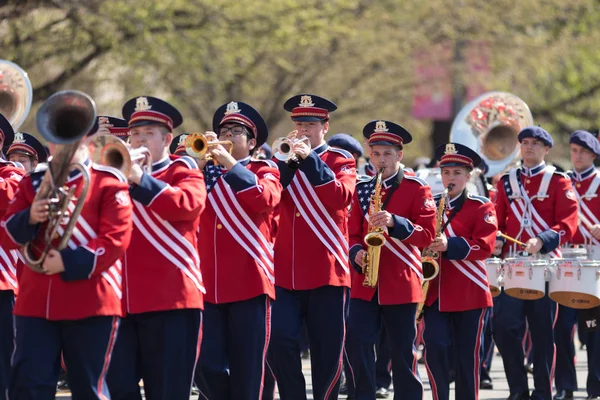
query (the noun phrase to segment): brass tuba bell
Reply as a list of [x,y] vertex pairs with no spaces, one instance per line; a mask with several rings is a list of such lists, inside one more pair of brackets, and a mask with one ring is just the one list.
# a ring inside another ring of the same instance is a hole
[[485,161],[489,168],[486,177],[490,177],[501,173],[517,160],[520,154],[520,149],[517,137],[520,130],[533,124],[533,117],[527,104],[516,95],[504,92],[489,92],[479,96],[470,102],[461,109],[453,122],[450,134],[450,142],[462,144],[477,152]]
[[29,113],[32,102],[32,86],[29,78],[26,72],[15,63],[5,60],[0,60],[0,112],[10,123],[15,131],[22,125]]

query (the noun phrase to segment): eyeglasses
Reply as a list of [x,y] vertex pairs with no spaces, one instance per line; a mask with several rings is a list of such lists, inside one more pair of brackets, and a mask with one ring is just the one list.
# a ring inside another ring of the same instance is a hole
[[239,136],[243,134],[247,133],[247,131],[245,127],[241,126],[235,126],[231,127],[223,127],[219,128],[219,136],[223,136],[229,133],[230,131],[232,136]]

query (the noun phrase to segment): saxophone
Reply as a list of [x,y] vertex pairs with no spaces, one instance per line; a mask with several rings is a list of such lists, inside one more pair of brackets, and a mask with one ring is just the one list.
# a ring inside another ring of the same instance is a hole
[[[439,265],[437,261],[439,254],[437,251],[433,251],[428,248],[425,248],[422,253],[423,287],[422,285],[423,296],[423,300],[418,304],[416,313],[417,323],[423,318],[423,310],[427,295],[430,281],[436,277],[439,273]],[[444,214],[448,193],[453,189],[454,184],[449,184],[442,194],[436,213],[436,238],[440,237],[442,233],[443,216]]]
[[[384,228],[375,228],[369,223],[368,233],[364,236],[364,241],[368,248],[366,253],[363,258],[364,272],[365,277],[363,282],[363,286],[374,288],[377,284],[381,247],[385,244],[386,240],[383,233]],[[374,191],[370,198],[369,217],[382,210],[382,198],[381,193],[382,177],[384,169],[380,169],[377,176]]]

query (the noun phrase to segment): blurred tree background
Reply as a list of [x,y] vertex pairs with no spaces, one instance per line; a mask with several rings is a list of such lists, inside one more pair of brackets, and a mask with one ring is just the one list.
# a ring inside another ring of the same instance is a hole
[[[133,96],[150,95],[166,98],[181,110],[185,121],[179,132],[209,130],[213,112],[222,103],[238,99],[256,106],[268,122],[273,139],[289,132],[293,127],[282,105],[289,96],[303,92],[315,93],[335,101],[339,108],[332,116],[330,133],[347,132],[361,140],[362,127],[372,119],[389,119],[404,125],[416,138],[406,152],[407,165],[419,155],[431,155],[432,118],[417,118],[413,111],[415,94],[423,84],[436,84],[415,73],[419,54],[426,54],[447,70],[452,82],[455,113],[466,101],[469,87],[512,92],[522,98],[532,110],[535,122],[552,132],[558,143],[568,143],[568,136],[574,129],[590,129],[600,124],[600,52],[597,45],[600,41],[600,8],[597,0],[496,0],[488,3],[475,0],[326,0],[254,0],[250,1],[202,0],[18,0],[0,1],[0,58],[13,61],[27,71],[34,87],[34,106],[21,130],[35,133],[35,111],[50,94],[65,88],[81,89],[95,97],[99,114],[120,116],[122,103]],[[487,74],[479,76],[466,66],[470,43],[485,43]],[[552,152],[554,160],[567,156],[565,145]],[[452,115],[437,122],[448,128]]]

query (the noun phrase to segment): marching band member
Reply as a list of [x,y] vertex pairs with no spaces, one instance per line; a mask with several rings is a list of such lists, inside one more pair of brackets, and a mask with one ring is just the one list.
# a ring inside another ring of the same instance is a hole
[[[442,234],[434,240],[429,249],[438,253],[439,274],[430,282],[424,312],[424,324],[423,341],[425,345],[425,361],[434,400],[449,399],[450,384],[449,371],[456,371],[455,390],[457,400],[478,399],[480,365],[485,323],[489,315],[492,300],[484,261],[491,256],[496,238],[497,224],[494,206],[486,197],[476,196],[466,191],[466,185],[471,177],[471,173],[481,162],[480,156],[468,147],[455,143],[448,143],[437,148],[435,156],[440,162],[442,182],[445,188],[453,185],[449,191],[442,222]],[[453,351],[454,365],[450,365],[450,355]],[[434,197],[438,203],[443,195],[439,194]],[[455,291],[460,287],[460,295]]]
[[[595,136],[586,131],[575,131],[570,138],[570,153],[573,169],[569,173],[579,205],[580,220],[578,228],[570,243],[577,245],[591,244],[592,252],[587,256],[591,259],[596,260],[600,259],[600,189],[600,175],[594,165],[594,161],[600,154],[600,144]],[[574,361],[575,357],[575,350],[573,340],[573,330],[577,322],[577,310],[561,306],[557,323],[555,329],[557,352],[557,363],[555,383],[557,390],[557,395],[553,398],[558,400],[573,398],[573,391],[577,390],[577,381]],[[600,399],[600,347],[600,329],[584,332],[588,361],[588,375],[586,387],[590,399]],[[563,310],[565,315],[563,319]]]
[[48,157],[46,150],[39,140],[27,133],[21,132],[15,132],[13,143],[7,148],[6,155],[9,161],[21,164],[27,173],[29,173],[35,170],[39,163],[45,163]]
[[[15,308],[16,337],[8,396],[12,399],[54,399],[58,380],[61,352],[69,372],[70,387],[74,398],[101,399],[110,397],[105,378],[117,334],[122,308],[121,264],[119,260],[130,242],[132,226],[131,219],[132,207],[125,177],[116,169],[92,164],[88,156],[87,139],[83,138],[71,162],[81,163],[89,175],[89,190],[82,210],[73,229],[73,235],[64,250],[50,249],[42,264],[45,274],[24,267],[19,279],[20,289]],[[23,179],[2,223],[15,248],[30,243],[35,257],[39,256],[46,243],[44,234],[49,216],[49,199],[34,199],[43,182],[45,171],[31,173]],[[75,195],[79,197],[84,181],[82,171],[73,170],[67,178],[66,185],[75,188]],[[50,153],[56,153],[58,145],[49,143]],[[58,242],[58,237],[51,242],[55,246]],[[65,233],[59,227],[60,237]],[[76,206],[71,202],[70,209]]]
[[231,154],[220,144],[210,148],[210,152],[219,165],[207,164],[204,168],[208,195],[207,206],[201,218],[199,249],[202,259],[202,268],[206,288],[203,330],[203,340],[197,373],[201,379],[196,380],[202,394],[211,399],[260,399],[262,395],[264,368],[270,332],[271,316],[271,303],[275,296],[275,276],[273,260],[273,238],[270,232],[274,211],[280,200],[282,190],[277,166],[273,161],[251,159],[251,153],[268,139],[268,129],[261,115],[247,103],[232,102],[222,105],[214,114],[213,127],[219,140],[232,142]]
[[173,137],[169,147],[170,154],[180,156],[187,156],[188,154],[186,150],[185,143],[185,141],[189,135],[190,134],[184,133]]
[[189,157],[169,156],[168,152],[172,137],[172,130],[181,124],[182,118],[178,110],[166,102],[155,97],[138,97],[130,100],[123,106],[123,116],[129,123],[131,145],[134,149],[144,146],[149,150],[153,161],[151,171],[144,171],[137,163],[132,166],[129,180],[131,184],[130,193],[133,200],[133,231],[131,245],[125,255],[124,272],[126,317],[121,327],[108,380],[112,399],[141,399],[138,379],[143,378],[146,397],[154,399],[189,399],[200,343],[201,312],[204,292],[197,248],[197,232],[199,217],[205,206],[206,191],[203,177],[194,160]]
[[[422,273],[419,247],[425,247],[431,244],[435,231],[435,205],[429,186],[420,178],[404,175],[400,162],[402,158],[404,145],[411,142],[412,136],[401,126],[389,121],[372,121],[363,128],[363,135],[368,139],[372,161],[378,171],[382,171],[381,198],[382,206],[380,211],[369,213],[371,196],[375,189],[377,178],[358,183],[353,199],[348,225],[350,237],[350,256],[354,269],[352,286],[347,348],[356,386],[355,391],[357,399],[375,399],[376,387],[374,346],[384,322],[392,354],[392,376],[395,390],[394,399],[422,399],[423,387],[417,368],[415,313],[417,305],[422,299],[421,283]],[[377,284],[374,288],[363,286],[366,248],[364,237],[371,229],[384,228],[385,243],[381,250]]]
[[273,303],[272,332],[269,354],[271,366],[275,374],[282,399],[306,399],[306,390],[301,365],[299,343],[302,321],[306,321],[309,338],[314,398],[335,399],[338,395],[345,330],[345,310],[350,284],[350,273],[348,261],[347,211],[350,204],[356,179],[355,162],[352,156],[344,150],[329,147],[323,139],[329,128],[329,114],[338,107],[324,98],[312,95],[298,95],[289,99],[284,105],[295,124],[298,139],[306,137],[310,143],[296,141],[292,149],[297,159],[278,163],[284,190],[279,208],[280,214],[278,237],[285,238],[275,242],[276,288],[277,301]]
[[[0,376],[0,393],[5,393],[8,388],[11,359],[14,343],[14,332],[13,309],[18,288],[17,277],[17,268],[18,260],[16,251],[9,251],[4,244],[0,250]],[[12,199],[25,172],[14,160],[6,161],[0,157],[0,218],[4,217],[9,203]],[[11,146],[14,136],[14,132],[10,122],[0,113],[0,149]]]
[[[554,144],[549,133],[540,127],[526,127],[517,135],[521,145],[522,167],[513,169],[502,177],[497,185],[496,211],[499,229],[507,235],[526,243],[525,251],[530,254],[543,254],[552,258],[561,256],[559,245],[569,242],[577,227],[577,201],[569,177],[544,164],[544,159]],[[503,360],[510,391],[510,400],[529,399],[527,373],[524,367],[521,341],[526,319],[529,323],[534,353],[534,378],[535,388],[531,395],[532,399],[551,399],[555,351],[553,330],[558,306],[547,295],[537,300],[523,300],[512,297],[503,292],[496,299],[493,318],[494,338]],[[497,239],[494,253],[507,255],[511,244]]]

